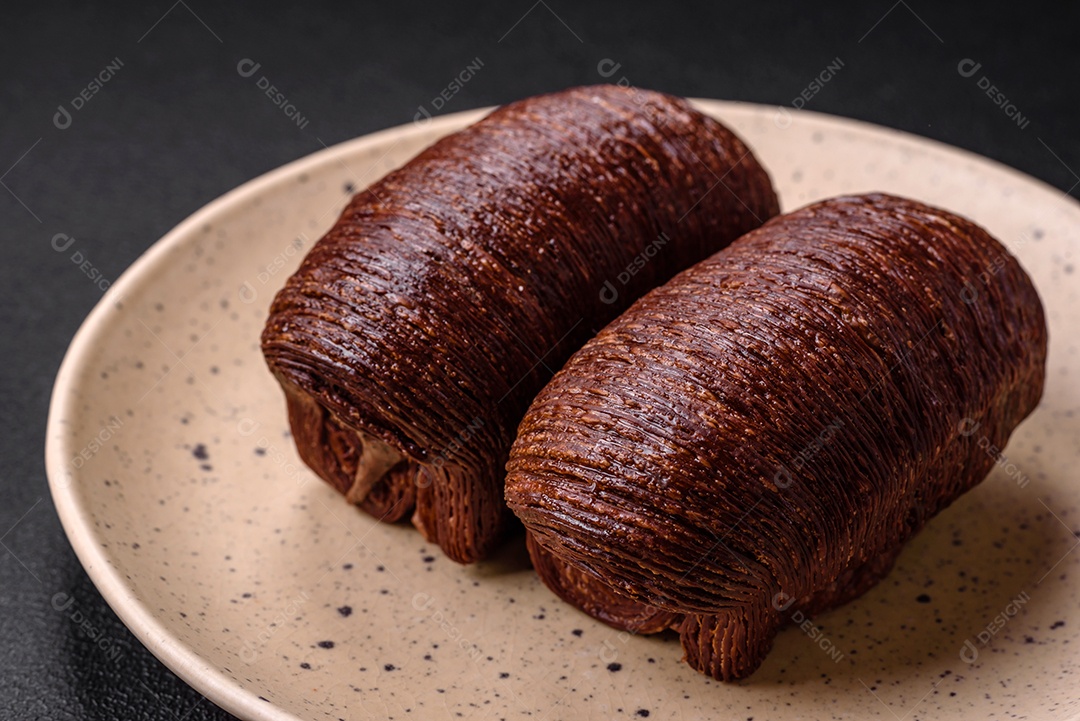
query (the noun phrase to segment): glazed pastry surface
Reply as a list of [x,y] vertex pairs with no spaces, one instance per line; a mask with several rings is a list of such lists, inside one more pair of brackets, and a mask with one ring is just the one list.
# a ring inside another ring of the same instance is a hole
[[456,562],[473,562],[490,553],[510,518],[503,502],[504,468],[516,428],[531,399],[570,354],[641,295],[779,212],[769,178],[744,144],[725,127],[673,96],[631,88],[597,85],[536,97],[501,107],[473,126],[446,138],[356,196],[275,298],[261,341],[266,361],[284,390],[295,441],[303,461],[356,505],[387,522],[407,517]]
[[769,650],[775,632],[798,609],[808,616],[861,595],[889,571],[902,545],[934,515],[984,478],[996,462],[985,446],[1004,447],[1012,430],[1036,407],[1043,390],[1047,337],[1042,305],[1027,275],[1002,245],[968,219],[914,201],[876,194],[831,199],[776,218],[642,298],[577,352],[536,398],[521,425],[508,465],[506,501],[527,526],[533,560],[550,589],[612,626],[648,633],[667,627],[679,630],[689,664],[718,679],[737,679],[753,673]]

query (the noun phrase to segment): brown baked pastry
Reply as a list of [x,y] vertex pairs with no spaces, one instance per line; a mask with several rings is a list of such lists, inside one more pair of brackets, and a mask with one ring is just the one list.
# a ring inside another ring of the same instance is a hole
[[598,85],[537,97],[502,107],[474,125],[440,141],[354,199],[274,300],[261,342],[266,360],[285,391],[293,434],[302,458],[317,474],[375,517],[396,521],[413,511],[413,523],[454,560],[471,563],[489,553],[509,518],[503,499],[504,466],[518,423],[535,394],[572,352],[638,297],[779,212],[769,178],[744,144],[724,127],[675,97],[631,88]]
[[985,477],[996,461],[983,447],[1004,447],[1013,428],[1034,409],[1042,394],[1047,337],[1043,311],[1035,289],[1018,263],[993,237],[969,220],[920,203],[884,194],[831,199],[773,219],[643,298],[578,351],[537,397],[522,422],[508,465],[506,501],[528,528],[530,549],[541,577],[555,593],[612,626],[649,634],[667,627],[679,630],[688,664],[720,680],[743,678],[760,666],[778,628],[797,611],[809,616],[857,597],[888,573],[903,543],[938,512]]

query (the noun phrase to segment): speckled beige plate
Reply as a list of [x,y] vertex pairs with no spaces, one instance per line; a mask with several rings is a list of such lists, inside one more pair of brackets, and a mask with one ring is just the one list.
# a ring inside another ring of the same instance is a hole
[[106,599],[145,645],[184,679],[225,709],[249,719],[393,718],[576,719],[1062,718],[1076,715],[1080,645],[1080,552],[1075,552],[1080,509],[1080,300],[1076,292],[1080,206],[1049,187],[990,161],[908,135],[837,118],[706,100],[702,106],[738,130],[772,172],[787,210],[841,192],[885,190],[940,204],[983,223],[1020,257],[1046,302],[1052,337],[1045,401],[1017,432],[992,476],[938,518],[906,549],[892,575],[860,600],[782,633],[763,667],[746,682],[724,686],[683,666],[677,639],[619,634],[559,602],[530,573],[518,538],[494,561],[466,569],[452,564],[408,526],[379,525],[347,504],[301,465],[288,438],[283,399],[259,356],[258,337],[271,297],[313,242],[332,224],[353,186],[362,187],[440,136],[482,116],[479,110],[382,132],[325,150],[256,179],[197,212],[154,246],[107,294],[76,336],[57,379],[48,428],[47,458],[52,494],[73,547]]

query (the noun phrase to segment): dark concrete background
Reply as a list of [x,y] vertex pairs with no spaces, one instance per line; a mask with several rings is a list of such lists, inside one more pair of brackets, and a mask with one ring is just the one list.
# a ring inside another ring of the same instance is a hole
[[[484,68],[441,110],[448,112],[504,102],[543,91],[601,81],[597,63],[609,58],[633,84],[680,94],[789,105],[830,60],[840,57],[845,68],[806,105],[810,109],[876,122],[964,147],[1021,169],[1069,192],[1078,182],[1080,139],[1073,117],[1080,58],[1077,3],[1048,2],[946,4],[921,0],[841,2],[819,7],[797,2],[666,4],[655,2],[571,2],[563,0],[448,3],[264,2],[244,8],[194,0],[137,3],[5,3],[0,90],[0,209],[3,364],[0,370],[0,444],[0,716],[10,718],[94,718],[199,719],[227,717],[159,664],[118,621],[83,572],[61,529],[48,495],[42,459],[47,402],[57,367],[73,334],[102,291],[49,242],[59,232],[73,237],[105,278],[113,279],[165,232],[207,202],[258,174],[338,141],[412,120],[469,63],[479,57]],[[238,61],[253,58],[307,120],[302,130],[236,69]],[[59,591],[73,596],[89,620],[122,650],[115,661],[49,601]],[[1022,129],[976,86],[985,74],[1028,120]],[[77,111],[71,101],[104,67],[119,60],[120,70]],[[965,79],[957,69],[965,58],[982,64],[977,75]],[[61,103],[71,112],[71,126],[60,130],[53,121]]]

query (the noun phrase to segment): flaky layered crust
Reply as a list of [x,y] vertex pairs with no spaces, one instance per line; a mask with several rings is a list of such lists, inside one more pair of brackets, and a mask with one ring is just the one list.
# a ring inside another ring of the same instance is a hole
[[1030,280],[1012,256],[984,230],[962,217],[912,201],[880,194],[831,199],[776,218],[641,299],[579,351],[539,394],[522,422],[508,465],[506,499],[530,532],[530,550],[544,580],[559,595],[614,626],[644,632],[656,630],[663,613],[681,634],[688,663],[718,679],[741,678],[758,668],[777,630],[797,609],[809,615],[863,593],[888,572],[903,543],[941,509],[984,478],[996,460],[983,448],[1004,446],[1012,430],[1036,405],[1042,393],[1047,339],[1042,306]]
[[395,520],[411,513],[414,524],[453,559],[469,563],[489,553],[508,519],[503,499],[504,466],[516,427],[533,396],[568,356],[637,297],[774,215],[779,208],[768,178],[744,144],[724,127],[671,96],[629,88],[599,85],[533,98],[500,108],[475,125],[442,140],[353,199],[331,231],[317,243],[274,302],[261,341],[266,360],[285,391],[299,454],[317,473],[361,507],[380,518]]

